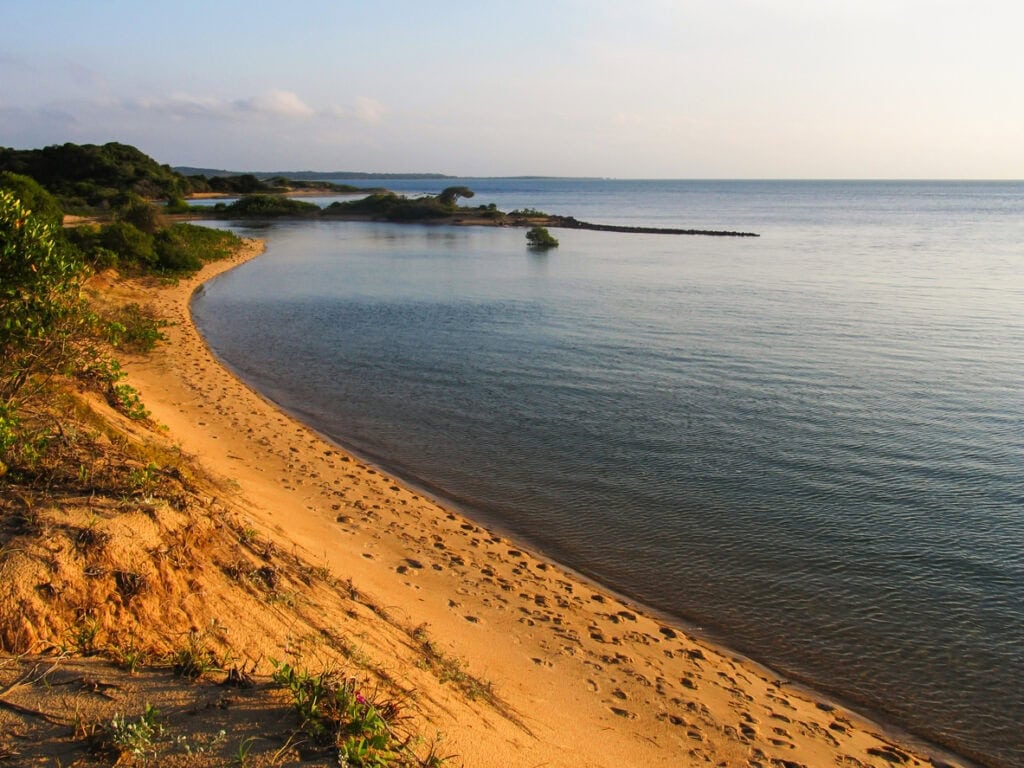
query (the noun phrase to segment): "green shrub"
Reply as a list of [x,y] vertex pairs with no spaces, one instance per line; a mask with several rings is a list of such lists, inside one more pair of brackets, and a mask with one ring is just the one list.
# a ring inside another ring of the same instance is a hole
[[165,230],[158,233],[154,240],[154,249],[156,256],[156,266],[162,270],[172,272],[193,272],[202,267],[202,260],[189,246],[185,239],[170,230]]
[[134,352],[149,352],[160,342],[167,339],[160,329],[168,325],[167,321],[157,319],[151,311],[144,310],[139,304],[133,303],[120,308],[106,316],[106,337],[111,346]]
[[167,214],[184,214],[192,212],[192,208],[185,200],[180,197],[172,197],[167,202],[165,209],[164,209]]
[[230,205],[225,206],[226,213],[232,216],[243,217],[311,216],[319,215],[321,208],[314,204],[281,196],[269,195],[252,195],[243,198]]
[[34,179],[28,176],[5,171],[0,174],[0,188],[7,189],[39,220],[53,227],[61,227],[63,220],[63,211],[53,196],[48,192]]
[[98,244],[107,249],[117,254],[120,264],[125,267],[147,268],[156,266],[157,256],[154,247],[154,239],[152,235],[142,231],[127,221],[119,221],[105,226],[100,230]]
[[527,218],[537,218],[546,217],[550,214],[533,208],[527,207],[528,208],[516,209],[510,212],[508,216]]
[[445,189],[438,195],[437,199],[440,204],[449,208],[454,208],[459,197],[470,198],[474,197],[475,193],[470,188],[463,186],[453,186]]
[[185,180],[166,165],[162,165],[132,146],[113,142],[103,145],[79,145],[68,143],[38,149],[20,150],[0,147],[0,169],[31,176],[59,199],[64,210],[86,212],[90,209],[103,209],[115,204],[118,197],[126,193],[152,198],[167,198],[182,194]]
[[141,231],[152,235],[164,228],[165,223],[161,214],[155,205],[137,196],[129,196],[128,200],[119,209],[116,214],[118,219],[128,223]]
[[157,265],[160,269],[171,272],[190,272],[199,269],[205,261],[217,260],[228,257],[240,243],[240,239],[232,233],[185,223],[179,223],[157,233],[154,239]]
[[71,350],[67,342],[91,318],[80,295],[86,269],[78,253],[57,237],[53,228],[31,214],[10,192],[3,190],[0,194],[0,403],[10,403],[33,375],[57,373],[70,358]]
[[34,463],[43,447],[48,433],[45,427],[25,423],[21,412],[25,405],[40,397],[52,377],[82,369],[93,362],[97,354],[89,339],[95,320],[81,296],[81,285],[87,271],[78,253],[59,237],[53,227],[35,217],[8,190],[0,190],[0,477],[13,465]]
[[551,235],[546,228],[538,226],[534,226],[526,233],[526,238],[530,247],[536,249],[546,249],[559,246],[558,240]]
[[336,215],[357,215],[391,221],[413,221],[446,218],[459,210],[453,203],[444,202],[439,196],[430,196],[415,198],[409,198],[390,192],[374,193],[360,200],[333,203],[322,212],[325,217]]

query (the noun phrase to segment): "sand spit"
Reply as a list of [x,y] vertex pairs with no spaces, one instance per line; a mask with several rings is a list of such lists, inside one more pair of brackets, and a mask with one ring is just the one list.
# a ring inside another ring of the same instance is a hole
[[[261,244],[252,240],[235,260],[210,264],[195,277],[169,287],[119,286],[124,299],[146,302],[170,322],[168,338],[149,358],[126,361],[130,383],[139,389],[155,423],[167,426],[167,436],[214,477],[220,490],[217,502],[236,511],[246,528],[281,552],[295,552],[334,575],[338,591],[362,600],[344,610],[320,599],[316,620],[324,627],[315,641],[275,629],[290,621],[279,603],[264,609],[278,618],[246,617],[254,637],[243,640],[257,652],[286,657],[291,642],[305,642],[308,663],[332,656],[331,644],[357,646],[364,665],[381,670],[412,692],[424,733],[443,732],[445,753],[459,756],[451,764],[471,766],[776,766],[780,767],[930,765],[943,763],[871,722],[810,693],[767,670],[645,613],[417,492],[325,440],[249,389],[214,359],[190,320],[189,299],[200,284],[262,252]],[[462,669],[478,690],[434,672],[423,648]],[[430,637],[426,645],[409,639]]]

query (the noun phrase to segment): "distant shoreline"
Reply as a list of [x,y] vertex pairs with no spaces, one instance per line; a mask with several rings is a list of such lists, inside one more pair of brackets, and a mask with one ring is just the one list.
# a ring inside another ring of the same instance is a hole
[[[733,237],[747,238],[759,237],[759,233],[728,230],[715,230],[617,225],[586,222],[574,217],[533,212],[526,215],[461,207],[440,215],[433,215],[428,218],[405,218],[389,215],[385,212],[357,210],[341,212],[322,208],[319,214],[312,212],[308,215],[285,214],[279,215],[241,216],[230,211],[211,209],[207,211],[173,214],[174,220],[268,218],[276,220],[293,220],[376,221],[400,224],[414,224],[499,227],[543,227],[634,234],[656,234],[690,236]],[[278,198],[322,197],[325,191],[312,189],[273,195]],[[200,193],[191,196],[191,199],[228,199],[246,197],[227,193]]]

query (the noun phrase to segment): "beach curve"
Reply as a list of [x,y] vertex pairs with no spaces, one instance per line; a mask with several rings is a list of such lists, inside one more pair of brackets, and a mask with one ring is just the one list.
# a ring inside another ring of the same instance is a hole
[[151,358],[127,365],[130,382],[140,390],[154,421],[165,426],[182,450],[223,481],[255,521],[273,532],[279,547],[304,549],[411,626],[427,626],[438,647],[494,686],[508,710],[438,708],[427,715],[432,727],[445,733],[447,747],[463,764],[632,765],[704,764],[786,766],[928,764],[930,750],[815,695],[776,674],[644,612],[414,490],[331,443],[250,389],[215,359],[190,318],[189,299],[203,283],[263,252],[261,243],[250,241],[235,259],[209,264],[196,276],[146,295],[159,314],[172,322],[167,341]]

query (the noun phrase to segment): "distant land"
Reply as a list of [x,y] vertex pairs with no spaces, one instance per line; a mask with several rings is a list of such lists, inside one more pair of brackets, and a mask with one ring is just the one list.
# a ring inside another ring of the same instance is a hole
[[366,180],[371,179],[448,179],[456,177],[437,173],[378,173],[343,171],[326,172],[306,171],[283,171],[268,172],[246,171],[232,171],[221,169],[203,168],[184,166],[177,166],[172,169],[183,176],[195,176],[200,175],[209,177],[251,175],[261,179],[268,179],[276,177],[284,177],[289,179],[310,181],[314,180],[357,179]]

